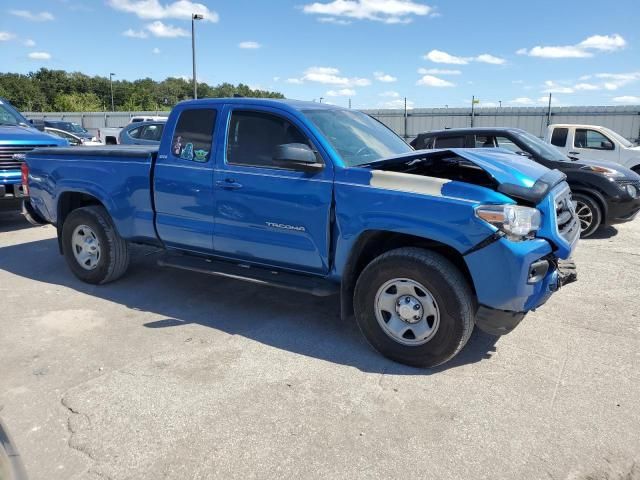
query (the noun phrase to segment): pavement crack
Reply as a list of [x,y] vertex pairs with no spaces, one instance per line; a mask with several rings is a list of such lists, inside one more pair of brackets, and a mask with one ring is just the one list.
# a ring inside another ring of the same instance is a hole
[[555,402],[558,392],[561,381],[565,371],[569,356],[569,340],[567,340],[565,353],[562,365],[558,374],[553,393],[551,401],[550,409],[553,410]]

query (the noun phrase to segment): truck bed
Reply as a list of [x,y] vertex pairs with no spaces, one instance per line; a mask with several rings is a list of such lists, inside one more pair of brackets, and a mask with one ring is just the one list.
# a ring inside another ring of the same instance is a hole
[[124,158],[149,158],[154,159],[158,151],[158,146],[136,145],[103,145],[105,146],[81,147],[38,148],[32,151],[33,154],[41,155],[49,157],[53,156],[56,157],[62,156],[67,157],[104,157],[109,159]]
[[30,169],[30,178],[29,187],[39,210],[48,222],[57,224],[58,208],[62,195],[82,195],[96,199],[110,211],[113,221],[121,236],[129,240],[156,241],[152,196],[151,173],[158,151],[157,146],[112,146],[39,148],[29,152],[26,156]]

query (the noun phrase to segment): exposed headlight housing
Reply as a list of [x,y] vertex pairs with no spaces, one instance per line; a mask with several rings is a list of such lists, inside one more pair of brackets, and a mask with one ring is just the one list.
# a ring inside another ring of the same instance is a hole
[[613,178],[624,178],[625,175],[623,173],[611,168],[599,165],[586,165],[580,168],[583,170],[588,170],[593,172],[600,173],[608,177]]
[[541,213],[538,209],[529,207],[507,204],[509,205],[483,205],[476,208],[476,215],[483,220],[500,230],[506,233],[509,239],[517,241],[522,240],[530,236],[541,227]]

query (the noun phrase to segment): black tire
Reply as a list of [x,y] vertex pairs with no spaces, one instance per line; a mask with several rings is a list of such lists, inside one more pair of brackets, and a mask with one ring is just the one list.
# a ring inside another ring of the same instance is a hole
[[639,175],[640,175],[640,165],[633,167],[632,170]]
[[591,196],[580,193],[575,193],[572,195],[574,203],[576,201],[576,212],[580,218],[581,238],[587,238],[592,235],[601,226],[602,218],[602,210],[598,202]]
[[[383,355],[392,360],[408,365],[419,367],[432,367],[442,364],[453,357],[464,347],[474,329],[475,299],[469,284],[457,267],[444,257],[434,252],[418,248],[409,247],[390,251],[374,259],[363,271],[357,281],[354,296],[355,317],[360,330],[371,345]],[[376,301],[379,290],[392,279],[408,279],[424,286],[435,301],[439,312],[439,326],[433,335],[426,343],[419,345],[405,345],[397,341],[384,330],[376,316]]]
[[[118,233],[107,211],[101,206],[89,206],[74,210],[66,217],[62,229],[62,247],[65,258],[70,269],[82,281],[92,284],[103,284],[116,280],[126,272],[129,264],[129,255],[128,244]],[[85,269],[76,258],[73,251],[72,237],[76,228],[84,225],[89,227],[96,234],[99,244],[99,250],[100,254],[93,269]]]

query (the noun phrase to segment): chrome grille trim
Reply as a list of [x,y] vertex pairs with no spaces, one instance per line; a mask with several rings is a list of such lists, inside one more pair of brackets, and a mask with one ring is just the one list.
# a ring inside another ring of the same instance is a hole
[[558,193],[557,193],[554,199],[555,215],[555,223],[558,234],[571,244],[580,233],[580,224],[575,211],[569,187],[568,186]]

